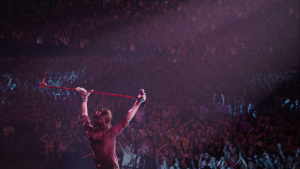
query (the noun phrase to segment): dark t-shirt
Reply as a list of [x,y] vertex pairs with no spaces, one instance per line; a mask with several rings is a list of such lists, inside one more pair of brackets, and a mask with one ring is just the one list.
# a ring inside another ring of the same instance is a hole
[[82,154],[81,145],[77,143],[78,144],[74,143],[76,144],[72,144],[70,145],[73,150],[74,150],[76,151],[71,153],[71,154],[73,158],[78,158],[82,155],[81,152]]
[[117,151],[116,153],[118,160],[119,167],[121,164],[122,166],[123,157],[124,155],[122,151],[120,150],[121,151]]
[[152,157],[148,156],[150,155],[146,155],[144,156],[145,162],[145,169],[155,169],[156,167],[155,162],[156,158],[155,155]]
[[46,120],[44,123],[44,131],[46,132],[50,132],[54,131],[54,122],[50,120]]
[[[185,157],[185,161],[187,165],[188,168],[193,168],[192,165],[191,160],[190,159]],[[198,165],[198,161],[196,160],[194,160],[194,165],[197,169]]]
[[124,118],[122,119],[120,123],[113,127],[109,129],[101,130],[96,130],[93,126],[92,127],[90,122],[89,117],[84,115],[83,118],[83,126],[87,136],[89,140],[90,141],[94,156],[94,161],[96,165],[109,169],[112,168],[112,169],[119,168],[117,155],[116,154],[116,150],[115,146],[116,142],[116,138],[123,130],[128,124],[128,121]]
[[216,150],[216,154],[215,155],[217,160],[219,160],[223,155],[224,157],[223,148],[224,147],[217,147]]
[[[136,162],[135,166],[136,164],[135,168],[139,169],[143,169],[143,166],[138,166],[139,163],[142,164],[143,164],[144,158],[145,157],[136,156],[135,160]],[[138,158],[140,158],[140,159],[138,164]]]

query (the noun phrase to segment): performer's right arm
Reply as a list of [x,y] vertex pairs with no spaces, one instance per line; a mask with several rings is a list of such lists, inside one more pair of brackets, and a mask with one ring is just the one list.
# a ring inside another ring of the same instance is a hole
[[80,92],[82,96],[82,109],[81,113],[82,111],[83,125],[85,132],[86,130],[86,135],[89,136],[89,132],[92,127],[91,128],[90,120],[88,114],[87,106],[88,96],[89,96],[91,92],[87,92],[84,88],[78,87],[75,89]]
[[75,89],[78,91],[82,94],[82,109],[81,113],[82,111],[82,116],[88,116],[87,103],[88,97],[90,94],[90,92],[87,92],[84,88],[78,87]]

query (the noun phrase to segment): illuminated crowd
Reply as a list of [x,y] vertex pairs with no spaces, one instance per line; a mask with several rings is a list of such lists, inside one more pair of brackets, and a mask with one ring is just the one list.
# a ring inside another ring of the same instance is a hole
[[[40,89],[35,87],[30,88],[27,86],[40,84],[43,77],[44,68],[48,67],[46,85],[63,86],[74,88],[80,86],[97,91],[129,95],[136,95],[140,88],[145,88],[148,96],[146,107],[139,110],[130,124],[117,139],[117,153],[121,167],[169,168],[173,167],[186,168],[196,168],[215,167],[220,168],[237,167],[263,168],[276,167],[287,168],[292,165],[297,165],[299,145],[299,78],[298,69],[273,72],[277,80],[273,82],[273,78],[261,80],[261,87],[254,85],[254,80],[260,77],[259,75],[246,76],[240,72],[236,75],[235,68],[227,75],[233,78],[215,85],[213,77],[190,74],[199,64],[187,66],[191,58],[184,58],[177,62],[165,58],[123,58],[119,57],[109,58],[104,56],[78,57],[42,57],[34,59],[35,63],[27,61],[26,55],[16,59],[2,60],[3,64],[13,67],[2,74],[1,99],[1,117],[3,136],[1,140],[1,159],[4,164],[39,162],[41,167],[56,168],[82,168],[82,166],[93,166],[93,158],[89,143],[82,128],[81,115],[81,98],[79,93],[56,89],[45,89],[45,103]],[[105,107],[110,109],[113,114],[114,124],[119,122],[127,113],[134,100],[94,94],[89,97],[88,106],[89,114],[92,118],[98,108]],[[198,77],[195,82],[189,81],[189,75]],[[267,88],[268,84],[281,84],[273,88]],[[218,76],[223,76],[226,71],[220,71]],[[182,71],[185,76],[180,76],[178,70]],[[238,83],[240,87],[231,84]],[[247,84],[247,77],[251,83]]]

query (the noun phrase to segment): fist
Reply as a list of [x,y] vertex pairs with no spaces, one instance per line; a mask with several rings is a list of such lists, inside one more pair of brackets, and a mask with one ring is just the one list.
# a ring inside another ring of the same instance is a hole
[[225,161],[224,157],[221,157],[220,161]]
[[138,95],[138,99],[140,102],[143,98],[144,101],[146,101],[146,92],[145,94],[143,89],[139,90],[141,91],[141,94]]
[[[82,98],[87,98],[91,93],[92,92],[87,92],[84,88],[80,87],[77,87],[76,90],[80,92],[82,96]],[[92,89],[91,91],[93,91]]]
[[277,145],[280,150],[281,148],[281,144],[279,142]]

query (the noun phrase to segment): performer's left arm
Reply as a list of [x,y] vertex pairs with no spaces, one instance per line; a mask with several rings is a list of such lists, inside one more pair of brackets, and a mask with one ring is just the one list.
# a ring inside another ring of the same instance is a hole
[[111,131],[114,137],[117,137],[123,130],[128,124],[131,119],[133,118],[137,111],[141,103],[141,101],[143,98],[145,102],[146,98],[146,93],[142,94],[144,95],[140,94],[139,93],[138,98],[132,108],[130,109],[125,117],[125,118],[122,119],[121,122],[112,128],[111,127]]
[[142,99],[144,99],[145,102],[146,98],[146,93],[142,94],[144,95],[139,94],[138,97],[138,98],[132,108],[130,109],[125,117],[125,119],[129,122],[130,122],[132,118],[133,118],[137,111],[140,105]]

